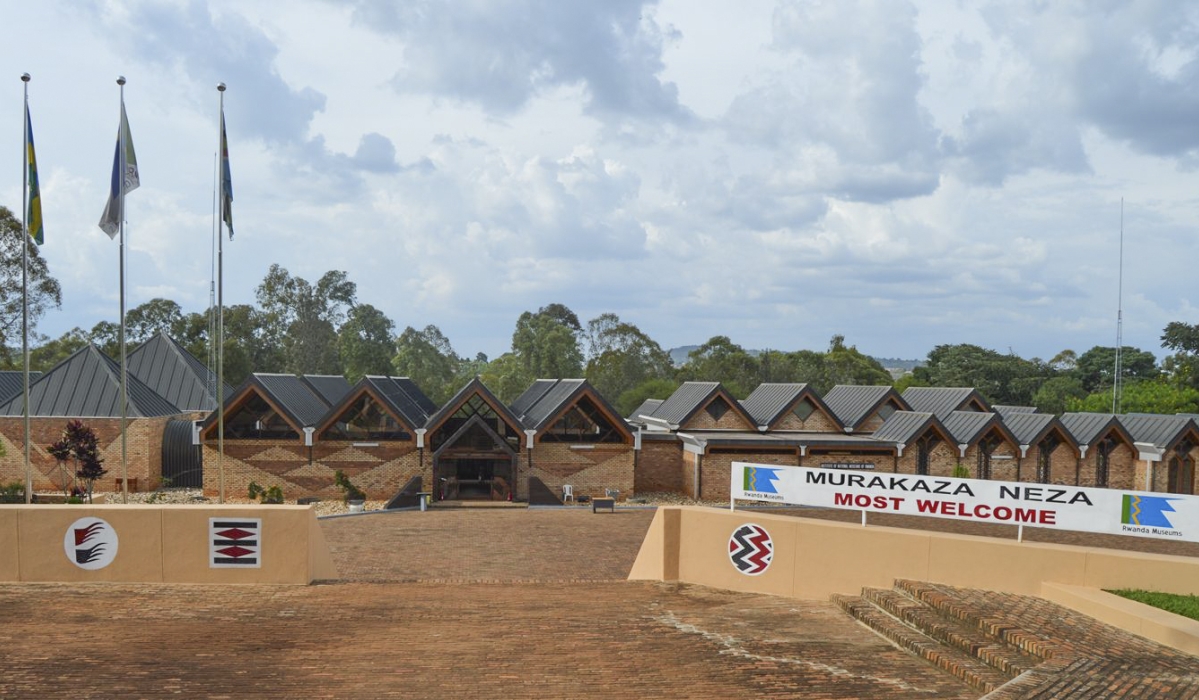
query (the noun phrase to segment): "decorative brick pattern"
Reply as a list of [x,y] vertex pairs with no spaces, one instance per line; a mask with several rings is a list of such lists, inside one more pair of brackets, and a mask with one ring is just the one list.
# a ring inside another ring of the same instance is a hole
[[634,487],[634,451],[632,445],[616,444],[601,444],[578,446],[560,443],[538,443],[529,456],[533,464],[528,476],[540,478],[550,490],[561,495],[563,484],[571,484],[576,498],[580,496],[604,496],[606,489],[619,490],[621,500],[632,494]]

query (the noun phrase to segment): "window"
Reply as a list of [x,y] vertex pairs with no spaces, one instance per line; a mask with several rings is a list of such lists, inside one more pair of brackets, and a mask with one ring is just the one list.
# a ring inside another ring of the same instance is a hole
[[462,404],[457,411],[448,418],[431,438],[430,444],[434,450],[438,450],[463,426],[474,417],[477,416],[508,443],[514,449],[519,448],[521,436],[510,428],[506,422],[501,419],[499,415],[480,395],[475,394]]
[[805,398],[797,403],[792,412],[796,417],[802,421],[806,421],[812,414],[815,410],[815,406],[813,404],[808,398]]
[[369,394],[365,393],[355,401],[339,416],[337,421],[322,433],[322,439],[339,440],[409,440],[412,436]]
[[622,436],[591,400],[584,396],[548,429],[541,439],[546,442],[597,443],[620,443],[624,441]]
[[1116,441],[1109,436],[1099,443],[1097,447],[1096,460],[1096,486],[1103,487],[1107,487],[1108,483],[1110,467],[1110,457],[1116,446]]
[[894,404],[888,403],[882,406],[878,411],[878,415],[881,420],[886,421],[897,409]]
[[241,406],[225,419],[225,437],[233,439],[298,439],[298,435],[281,415],[276,412],[259,394],[252,394]]
[[1061,443],[1060,439],[1057,435],[1051,434],[1043,439],[1038,445],[1037,466],[1037,472],[1036,476],[1039,483],[1050,483],[1051,473],[1051,458],[1052,454]]
[[722,397],[718,397],[711,402],[705,407],[708,414],[714,421],[718,421],[731,409],[728,404]]

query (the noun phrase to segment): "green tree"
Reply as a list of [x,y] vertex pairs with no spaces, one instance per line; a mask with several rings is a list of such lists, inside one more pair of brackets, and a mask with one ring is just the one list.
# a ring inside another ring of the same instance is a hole
[[1044,363],[1024,359],[1012,354],[1003,354],[971,344],[938,345],[929,354],[926,364],[913,370],[914,381],[925,382],[929,386],[976,388],[989,401],[996,404],[1031,405],[1033,395],[1047,377],[1052,376],[1052,370]]
[[0,354],[0,365],[16,368],[24,365],[21,355],[23,306],[22,284],[23,268],[21,249],[26,246],[28,264],[27,291],[30,343],[36,338],[36,326],[47,310],[61,307],[61,288],[59,282],[50,274],[48,264],[36,245],[23,233],[21,220],[6,207],[0,206]]
[[160,332],[164,332],[177,341],[184,329],[184,318],[181,307],[174,301],[161,298],[155,298],[128,311],[126,315],[126,343],[137,344],[149,339]]
[[860,385],[892,385],[892,378],[889,372],[876,360],[858,351],[855,346],[845,346],[843,335],[834,335],[824,358],[825,370],[825,381],[827,385],[816,385],[816,389],[821,393],[826,392],[833,386],[841,384]]
[[338,333],[338,348],[342,365],[348,380],[354,383],[366,375],[385,375],[390,373],[396,345],[393,333],[395,324],[382,312],[368,303],[353,307]]
[[527,389],[537,377],[533,376],[525,367],[524,362],[514,353],[509,352],[502,355],[489,362],[480,377],[484,384],[501,400],[505,402],[511,402]]
[[686,381],[717,381],[723,384],[727,390],[737,398],[744,398],[759,383],[760,367],[756,359],[726,336],[714,336],[705,343],[689,353],[687,361],[679,371],[679,377]]
[[[1131,382],[1124,386],[1121,393],[1120,413],[1148,413],[1170,415],[1177,413],[1199,413],[1199,390],[1189,387],[1181,387],[1159,380]],[[1091,394],[1082,399],[1074,399],[1067,402],[1069,411],[1110,413],[1112,409],[1112,389],[1107,389]]]
[[407,326],[395,343],[396,352],[392,360],[392,367],[397,375],[409,377],[437,404],[442,404],[459,388],[454,383],[460,362],[449,341],[436,325],[429,325],[420,331]]
[[[1112,386],[1115,369],[1115,347],[1096,346],[1078,357],[1075,374],[1089,394]],[[1155,356],[1151,353],[1132,347],[1124,346],[1121,353],[1121,369],[1122,383],[1129,384],[1139,381],[1156,379],[1159,374]]]
[[589,348],[589,358],[584,375],[598,392],[610,400],[631,388],[651,379],[664,379],[672,376],[673,368],[669,355],[654,341],[633,324],[621,322],[615,314],[604,314],[589,322],[587,335]]
[[1037,407],[1040,412],[1059,415],[1067,411],[1072,401],[1079,401],[1085,398],[1087,394],[1080,380],[1074,376],[1063,375],[1049,378],[1037,389],[1032,398],[1032,405]]
[[1165,328],[1161,337],[1162,347],[1173,351],[1172,355],[1163,360],[1163,368],[1168,374],[1173,382],[1181,386],[1188,386],[1199,389],[1199,325],[1193,325],[1180,322],[1171,322]]
[[540,309],[537,313],[525,312],[518,318],[512,339],[512,352],[521,364],[526,374],[533,378],[575,378],[583,375],[583,358],[579,340],[581,329],[574,313],[561,304],[551,304]]
[[[285,371],[285,359],[282,348],[268,341],[263,326],[263,314],[250,305],[235,305],[224,308],[224,380],[232,386],[238,386],[251,372],[280,373]],[[215,309],[202,313],[192,313],[185,316],[180,325],[182,329],[175,339],[198,359],[216,370],[216,359],[210,357],[212,341],[210,334],[216,332]]]
[[89,334],[77,327],[55,339],[46,341],[30,351],[30,366],[33,371],[47,371],[60,362],[87,345],[89,341]]
[[646,380],[640,384],[621,393],[614,403],[614,407],[619,411],[622,416],[627,417],[647,399],[658,399],[663,400],[669,397],[679,386],[678,382],[665,378]]
[[[120,351],[120,324],[107,321],[101,321],[94,326],[88,334],[89,342],[93,343],[105,354],[114,359],[119,359]],[[127,342],[127,350],[132,349]]]
[[286,371],[298,374],[341,374],[336,348],[337,329],[344,320],[346,311],[356,304],[356,286],[343,271],[328,271],[314,286],[302,278],[293,276],[277,264],[273,264],[256,291],[256,297],[262,313],[262,331],[265,340],[283,349]]

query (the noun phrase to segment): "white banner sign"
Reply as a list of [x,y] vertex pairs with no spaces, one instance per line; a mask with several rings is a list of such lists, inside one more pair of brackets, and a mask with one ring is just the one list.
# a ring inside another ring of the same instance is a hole
[[923,516],[1190,541],[1199,541],[1199,497],[1108,489],[886,473],[763,465],[734,461],[731,471],[731,495],[734,499]]

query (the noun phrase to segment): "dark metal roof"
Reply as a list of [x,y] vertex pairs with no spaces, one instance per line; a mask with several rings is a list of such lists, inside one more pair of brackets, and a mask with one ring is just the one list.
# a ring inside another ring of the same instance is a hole
[[437,404],[430,399],[411,378],[405,377],[391,377],[392,381],[423,411],[426,416],[431,415],[438,410]]
[[[164,333],[160,332],[127,355],[128,374],[135,376],[160,395],[182,410],[187,411],[210,411],[216,408],[215,385],[215,374],[183,347]],[[230,396],[233,389],[225,384],[223,396]]]
[[821,398],[804,383],[762,383],[740,404],[751,417],[756,425],[767,428],[772,425],[803,396],[810,400],[818,409],[822,410],[840,424],[838,419]]
[[430,416],[424,426],[431,431],[436,430],[442,422],[460,408],[473,395],[478,394],[494,408],[501,419],[505,421],[513,431],[518,433],[523,430],[523,426],[518,417],[514,415],[510,409],[491,392],[479,378],[475,377],[461,389],[434,414]]
[[[90,343],[74,353],[46,373],[30,386],[30,414],[40,416],[87,417],[117,417],[121,416],[120,395],[120,366]],[[131,373],[127,373],[127,402],[126,415],[131,418],[174,415],[182,413],[180,409],[156,393]],[[22,391],[0,407],[0,415],[23,415]]]
[[1034,406],[995,405],[991,407],[994,411],[1002,416],[1019,413],[1038,413],[1038,408]]
[[911,407],[914,412],[930,412],[942,419],[953,411],[960,410],[974,399],[984,406],[989,405],[974,388],[928,387],[910,387],[903,392],[902,397]]
[[935,425],[939,427],[948,435],[947,431],[934,414],[930,412],[902,411],[896,411],[871,435],[872,439],[894,443],[908,444],[925,432],[930,425]]
[[646,399],[643,403],[634,410],[626,419],[631,422],[638,423],[644,422],[639,418],[642,416],[652,416],[657,409],[661,406],[664,400],[654,399]]
[[653,417],[663,420],[672,425],[680,425],[701,407],[706,400],[720,389],[721,385],[717,382],[686,382],[677,389],[658,407]]
[[1169,415],[1121,415],[1118,420],[1125,427],[1135,442],[1143,442],[1150,443],[1159,448],[1166,449],[1172,446],[1188,429],[1199,430],[1194,420],[1187,416]]
[[[401,377],[366,376],[354,388],[355,390],[364,383],[372,387],[376,395],[382,400],[413,429],[423,427],[430,414],[437,409],[427,410],[432,404],[410,379]],[[357,393],[352,390],[337,405],[333,410],[340,411],[352,393]],[[412,392],[417,393],[423,402],[412,396]]]
[[350,390],[351,386],[343,375],[303,375],[302,380],[308,384],[329,406],[339,403]]
[[509,407],[513,413],[519,416],[523,416],[531,407],[539,401],[550,391],[555,387],[557,380],[553,379],[536,379],[533,384],[511,403],[510,402]]
[[957,444],[972,444],[982,436],[989,427],[999,421],[999,414],[967,411],[953,411],[943,419],[943,425]]
[[[1019,445],[1032,445],[1037,443],[1052,427],[1057,420],[1052,414],[1045,414],[1025,412],[1020,412],[1003,415],[1003,422],[1015,437]],[[1073,434],[1063,426],[1063,431],[1073,438]]]
[[823,399],[825,404],[837,419],[847,428],[852,429],[868,417],[884,403],[888,397],[893,397],[903,406],[908,405],[891,386],[874,386],[836,385],[824,395]]
[[1061,416],[1060,421],[1063,427],[1075,440],[1078,444],[1090,446],[1096,443],[1114,427],[1129,443],[1133,442],[1133,438],[1114,414],[1092,413],[1066,413]]
[[[9,371],[5,370],[0,372],[0,404],[6,403],[12,398],[20,395],[24,389],[24,371]],[[29,380],[31,384],[37,380],[43,373],[30,371],[29,375]]]
[[534,385],[550,382],[548,390],[540,393],[538,400],[521,412],[514,407],[512,412],[519,417],[523,425],[527,428],[539,430],[577,395],[588,384],[582,379],[560,379],[556,380],[537,380]]
[[332,404],[316,391],[312,383],[294,375],[284,374],[254,373],[248,380],[255,383],[293,422],[299,428],[316,426],[330,409]]

